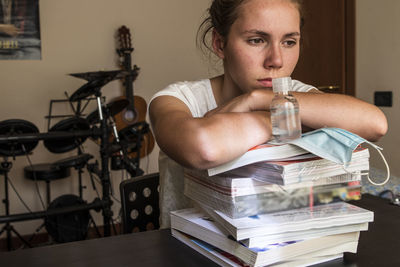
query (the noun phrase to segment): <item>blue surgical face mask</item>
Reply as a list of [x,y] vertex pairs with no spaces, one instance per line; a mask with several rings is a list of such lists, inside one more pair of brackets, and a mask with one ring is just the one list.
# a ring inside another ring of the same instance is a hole
[[330,160],[341,165],[345,168],[350,163],[353,151],[362,143],[368,143],[376,149],[382,157],[386,165],[388,174],[386,180],[382,183],[378,184],[372,181],[368,178],[371,183],[375,185],[383,185],[388,181],[390,174],[389,167],[382,153],[381,152],[382,148],[357,135],[343,129],[337,128],[322,128],[303,134],[301,138],[293,140],[288,142],[304,149],[322,158]]

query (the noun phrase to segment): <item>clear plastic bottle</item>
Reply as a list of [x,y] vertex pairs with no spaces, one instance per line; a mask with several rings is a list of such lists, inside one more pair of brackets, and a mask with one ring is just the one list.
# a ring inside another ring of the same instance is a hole
[[272,80],[273,89],[274,97],[271,102],[270,106],[271,118],[273,141],[277,143],[284,143],[291,140],[301,137],[301,122],[299,112],[299,106],[297,101],[294,96],[289,93],[292,89],[292,81],[290,77],[285,77],[281,78],[277,78]]

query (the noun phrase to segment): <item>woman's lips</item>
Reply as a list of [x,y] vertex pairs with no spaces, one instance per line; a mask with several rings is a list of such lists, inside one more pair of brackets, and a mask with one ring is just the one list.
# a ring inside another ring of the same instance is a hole
[[266,87],[271,88],[272,86],[272,78],[267,78],[263,79],[258,79],[258,82],[264,87]]

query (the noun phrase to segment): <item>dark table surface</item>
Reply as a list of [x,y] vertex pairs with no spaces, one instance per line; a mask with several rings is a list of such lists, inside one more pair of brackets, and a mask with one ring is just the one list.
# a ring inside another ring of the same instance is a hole
[[377,266],[381,267],[386,266],[400,266],[400,206],[390,204],[390,200],[367,194],[362,196],[362,200],[351,202],[360,207],[370,210],[374,212],[374,222],[369,223],[369,229],[365,232],[361,232],[358,246],[358,250],[356,254],[346,253],[343,262],[348,263],[350,262],[355,263],[351,266]]
[[[40,267],[53,266],[57,267],[70,266],[177,266],[217,266],[217,265],[171,236],[170,230],[165,229],[110,237],[29,249],[0,253],[0,266],[36,266]],[[388,200],[369,195],[364,195],[361,201],[353,202],[359,206],[374,211],[374,222],[370,223],[368,232],[361,232],[358,250],[357,254],[346,253],[343,259],[339,259],[331,262],[318,265],[319,266],[400,266],[400,206],[390,205]]]

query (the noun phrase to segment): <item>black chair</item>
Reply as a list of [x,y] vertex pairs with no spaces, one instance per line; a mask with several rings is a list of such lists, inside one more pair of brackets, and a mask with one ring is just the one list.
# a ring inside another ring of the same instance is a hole
[[159,217],[160,213],[159,208],[159,173],[154,173],[146,175],[131,178],[120,183],[120,187],[123,233],[141,232],[142,231],[154,230],[159,228]]

